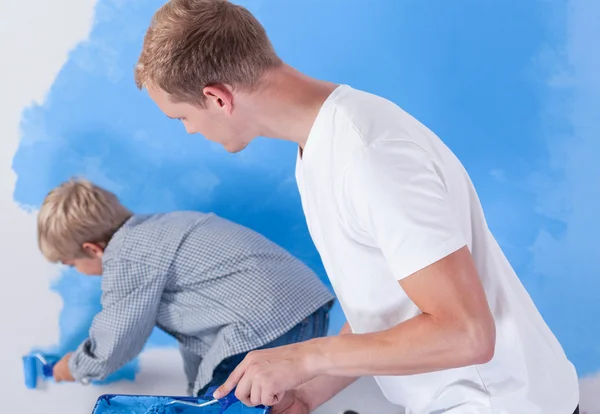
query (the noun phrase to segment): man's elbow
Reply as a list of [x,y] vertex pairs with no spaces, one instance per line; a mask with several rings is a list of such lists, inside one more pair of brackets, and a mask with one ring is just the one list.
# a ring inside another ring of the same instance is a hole
[[473,322],[467,329],[467,334],[463,336],[468,342],[464,349],[468,350],[466,357],[468,365],[480,365],[489,362],[494,356],[496,340],[496,333],[495,324],[493,318],[489,318],[489,320],[479,321]]

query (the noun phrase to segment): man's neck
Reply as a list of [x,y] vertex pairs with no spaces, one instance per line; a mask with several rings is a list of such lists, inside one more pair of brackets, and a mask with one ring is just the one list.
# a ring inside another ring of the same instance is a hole
[[325,101],[338,85],[308,77],[289,66],[283,66],[266,74],[259,89],[248,97],[247,105],[252,105],[256,118],[261,127],[261,135],[268,138],[284,139],[298,144],[302,150],[305,146],[309,133],[322,106]]

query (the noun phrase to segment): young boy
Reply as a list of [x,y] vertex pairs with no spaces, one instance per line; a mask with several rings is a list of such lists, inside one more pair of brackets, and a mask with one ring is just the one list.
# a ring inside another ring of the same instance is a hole
[[72,266],[85,275],[102,275],[102,310],[94,319],[87,339],[72,353],[65,356],[53,369],[56,381],[87,381],[103,379],[139,354],[155,325],[175,337],[179,343],[191,395],[203,395],[210,386],[221,384],[249,351],[294,343],[325,335],[333,296],[310,269],[283,249],[251,230],[211,214],[195,212],[178,212],[150,215],[135,215],[122,205],[114,194],[85,180],[71,180],[54,189],[47,196],[38,215],[39,248],[48,260]]

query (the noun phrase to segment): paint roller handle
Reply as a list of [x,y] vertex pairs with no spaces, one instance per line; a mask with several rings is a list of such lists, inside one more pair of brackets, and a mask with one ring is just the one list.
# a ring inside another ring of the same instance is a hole
[[[221,409],[220,412],[222,413],[228,409],[232,405],[240,401],[235,395],[235,388],[228,394],[219,400],[219,404]],[[214,386],[208,389],[205,395],[204,399],[212,399],[214,393],[218,387]],[[260,409],[265,409],[264,414],[269,414],[271,411],[271,407],[266,407],[262,405],[254,407]]]
[[58,361],[49,361],[47,362],[42,364],[42,375],[46,378],[52,378],[53,376],[53,371],[54,367]]
[[39,353],[34,353],[29,356],[33,359],[39,361],[41,368],[41,373],[42,377],[47,378],[53,378],[53,371],[54,367],[60,358],[54,355],[46,355]]

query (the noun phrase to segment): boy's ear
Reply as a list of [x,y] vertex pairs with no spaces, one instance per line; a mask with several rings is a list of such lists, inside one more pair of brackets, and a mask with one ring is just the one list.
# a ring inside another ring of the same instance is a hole
[[96,243],[86,242],[87,243],[83,243],[82,247],[84,251],[85,252],[91,257],[93,258],[102,257],[104,251],[104,247],[101,245]]

